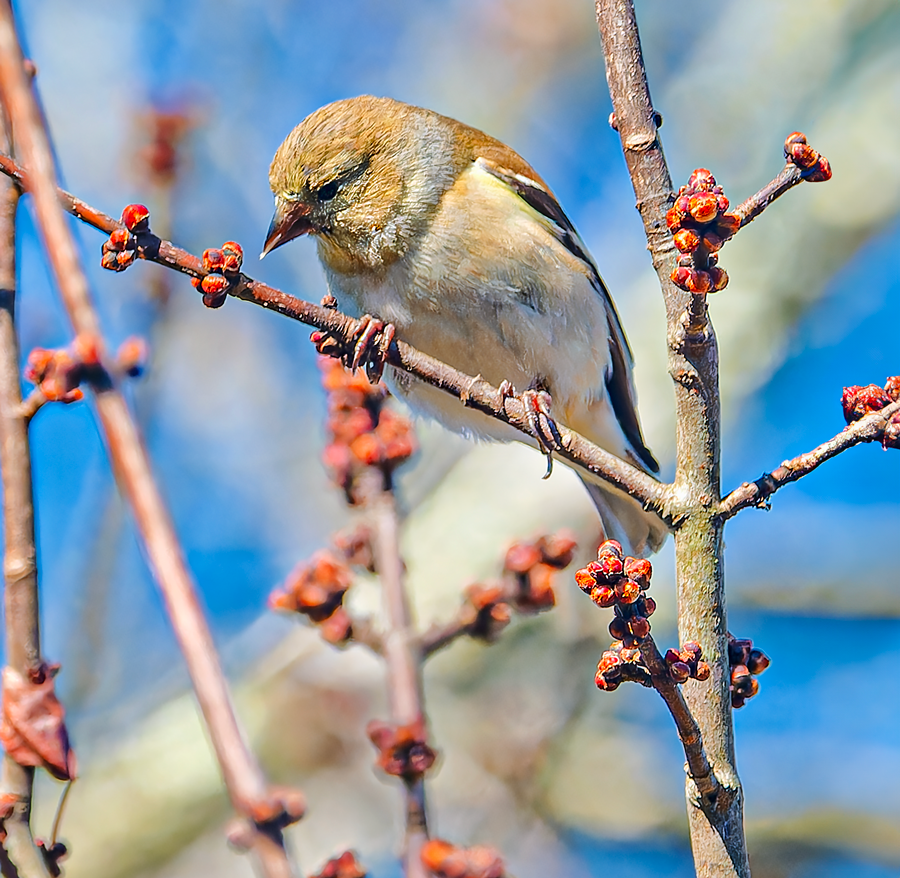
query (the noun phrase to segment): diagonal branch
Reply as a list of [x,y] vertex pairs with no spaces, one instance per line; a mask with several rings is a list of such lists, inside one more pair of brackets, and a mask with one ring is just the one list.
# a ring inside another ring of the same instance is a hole
[[751,506],[764,507],[769,497],[782,487],[807,475],[824,463],[841,453],[859,444],[881,440],[884,435],[885,428],[893,416],[900,411],[900,400],[869,414],[847,427],[840,433],[812,450],[783,463],[770,473],[766,473],[753,482],[745,482],[726,496],[719,505],[719,513],[723,521],[731,518],[741,510]]
[[[394,340],[386,355],[389,363],[451,394],[468,406],[510,425],[526,435],[536,439],[531,419],[520,401],[503,393],[479,377],[471,377],[421,352],[400,340]],[[600,448],[565,426],[559,425],[562,446],[554,452],[560,458],[601,478],[634,497],[669,521],[673,520],[668,510],[672,499],[669,487],[637,467]],[[360,322],[335,310],[304,301],[242,274],[230,294],[329,333],[351,348],[360,329]],[[150,235],[143,235],[137,256],[196,278],[205,277],[202,260],[169,242]],[[124,227],[121,222],[94,208],[64,190],[58,190],[58,197],[64,209],[93,227],[108,234]],[[30,174],[7,156],[0,155],[0,171],[10,176],[30,192]]]
[[[270,878],[289,878],[294,874],[284,849],[278,812],[262,773],[245,740],[234,713],[226,683],[203,612],[167,510],[152,475],[148,457],[124,399],[109,377],[95,388],[96,407],[118,485],[130,503],[153,572],[162,594],[189,670],[197,698],[234,807],[255,823],[252,845],[264,874]],[[9,0],[0,0],[0,89],[23,159],[30,169],[29,188],[42,238],[62,299],[78,337],[95,351],[101,367],[106,357],[85,274],[81,268],[74,240],[59,202],[53,156],[38,106],[24,71],[23,60]]]
[[640,643],[639,647],[643,661],[650,673],[650,683],[664,701],[672,717],[684,749],[689,779],[693,782],[700,797],[709,801],[714,800],[720,789],[718,780],[713,772],[707,757],[700,728],[685,698],[682,688],[672,679],[664,659],[651,635],[647,635]]

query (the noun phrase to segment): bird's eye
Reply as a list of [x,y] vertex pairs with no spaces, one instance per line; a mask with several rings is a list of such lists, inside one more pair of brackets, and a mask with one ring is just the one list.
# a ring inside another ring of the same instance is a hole
[[339,183],[336,181],[332,181],[321,186],[317,191],[316,195],[319,202],[327,202],[333,199],[337,193],[339,188]]

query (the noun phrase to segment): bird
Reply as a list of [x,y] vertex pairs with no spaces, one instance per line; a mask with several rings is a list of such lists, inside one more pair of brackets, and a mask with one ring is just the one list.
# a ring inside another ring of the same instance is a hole
[[[490,383],[550,395],[553,417],[601,447],[652,474],[660,469],[642,437],[632,373],[633,357],[613,301],[589,252],[545,181],[512,148],[477,129],[433,111],[388,98],[366,95],[336,101],[316,110],[291,131],[275,153],[268,176],[276,207],[260,258],[302,234],[314,236],[329,291],[342,309],[390,324],[405,342],[469,375],[479,375]],[[664,521],[633,498],[582,469],[576,469],[597,508],[606,538],[618,540],[630,553],[644,555],[659,549],[668,534]],[[413,408],[466,435],[504,441],[529,439],[511,426],[460,404],[454,397],[390,365],[384,373],[389,388]]]

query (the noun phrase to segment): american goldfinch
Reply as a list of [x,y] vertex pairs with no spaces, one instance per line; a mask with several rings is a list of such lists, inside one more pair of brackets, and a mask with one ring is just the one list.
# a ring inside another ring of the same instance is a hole
[[[302,234],[314,234],[330,292],[344,309],[392,323],[401,339],[469,375],[480,375],[493,384],[544,390],[551,395],[553,416],[602,447],[654,473],[659,467],[644,443],[635,406],[631,353],[612,300],[589,253],[547,185],[515,151],[483,132],[428,110],[384,98],[364,96],[332,103],[314,112],[291,132],[275,153],[268,178],[277,204],[262,255]],[[390,366],[385,375],[395,394],[457,431],[500,440],[525,440],[519,431],[460,404],[455,398]],[[618,539],[635,554],[655,551],[666,538],[666,525],[632,498],[578,470],[599,511],[608,538]]]

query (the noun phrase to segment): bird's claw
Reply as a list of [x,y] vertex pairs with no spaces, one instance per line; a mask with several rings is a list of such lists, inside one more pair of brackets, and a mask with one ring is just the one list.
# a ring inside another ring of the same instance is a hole
[[356,341],[349,367],[354,373],[360,365],[364,364],[367,376],[372,383],[377,383],[381,379],[386,361],[389,348],[395,334],[395,328],[393,324],[384,322],[365,314],[360,320],[358,329],[355,335]]
[[529,389],[518,395],[509,381],[504,380],[498,388],[502,399],[517,398],[522,403],[529,426],[541,452],[547,457],[547,469],[543,479],[549,478],[552,472],[554,452],[562,449],[562,439],[556,424],[550,413],[551,399],[549,392],[542,389]]
[[[379,382],[382,376],[389,349],[395,335],[395,328],[393,324],[387,324],[369,315],[364,315],[359,321],[358,326],[351,339],[352,348],[348,350],[337,337],[326,331],[315,331],[310,336],[318,352],[322,355],[341,359],[350,370],[355,372],[362,364],[365,368],[367,376],[373,384]],[[331,297],[322,300],[323,307],[335,308],[335,300]]]

